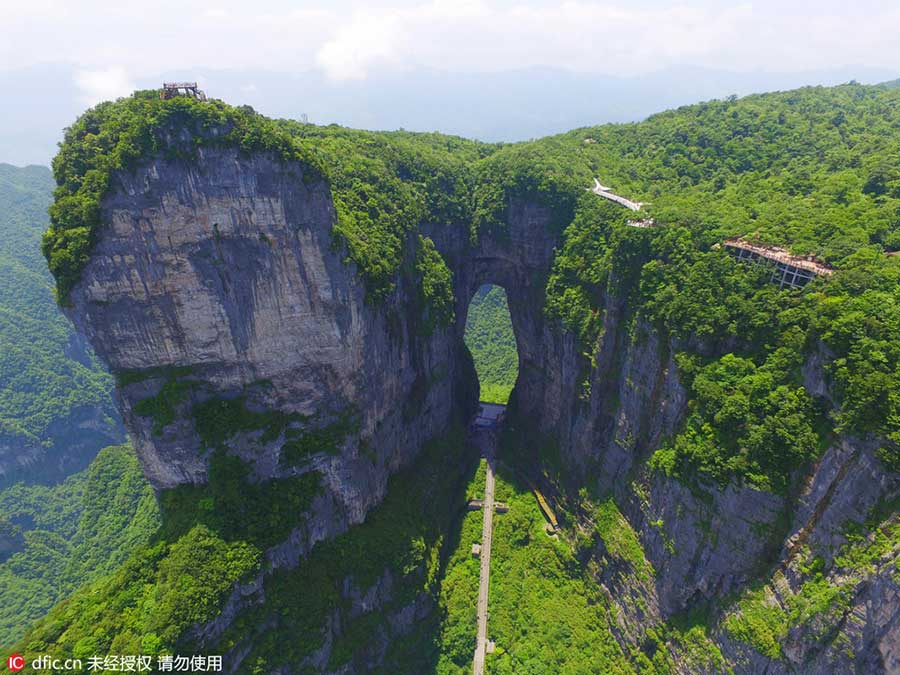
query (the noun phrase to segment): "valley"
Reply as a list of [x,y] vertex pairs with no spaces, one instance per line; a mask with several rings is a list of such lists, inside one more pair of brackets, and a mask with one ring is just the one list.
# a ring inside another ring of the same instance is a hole
[[[218,653],[231,673],[464,673],[482,669],[489,674],[893,672],[900,666],[900,587],[897,500],[900,490],[900,258],[899,89],[850,84],[712,101],[654,115],[638,124],[591,127],[524,143],[488,144],[444,135],[362,131],[265,118],[249,108],[143,92],[90,109],[69,128],[53,167],[58,185],[43,246],[61,309],[113,373],[125,428],[158,504],[158,526],[116,568],[88,581],[14,640],[13,649],[50,652]],[[767,263],[749,264],[726,251],[737,240],[789,252],[831,271],[798,284],[780,283]],[[506,404],[502,425],[471,434],[480,401]],[[632,228],[632,210],[591,191],[598,175],[654,224]]]

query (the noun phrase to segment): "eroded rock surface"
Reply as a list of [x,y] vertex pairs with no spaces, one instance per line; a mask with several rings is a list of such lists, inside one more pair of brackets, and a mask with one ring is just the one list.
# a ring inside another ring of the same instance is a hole
[[[366,303],[364,284],[333,239],[334,209],[326,183],[304,179],[303,167],[226,149],[201,149],[195,162],[155,159],[117,176],[103,205],[105,224],[67,312],[120,379],[119,394],[127,425],[148,477],[158,490],[207,481],[209,454],[191,411],[208,399],[241,400],[248,410],[289,415],[295,427],[313,429],[351,418],[355,421],[332,452],[316,453],[299,465],[283,462],[287,432],[242,431],[229,440],[229,451],[251,464],[255,481],[318,470],[326,487],[302,526],[266,554],[271,567],[294,567],[315,543],[360,522],[383,498],[389,476],[415,459],[424,443],[473,410],[475,375],[461,339],[469,300],[479,286],[489,282],[505,287],[519,350],[520,374],[512,402],[518,418],[558,444],[561,459],[576,475],[591,475],[597,492],[613,494],[655,573],[649,582],[613,565],[599,572],[619,611],[620,638],[631,648],[641,648],[642,627],[701,605],[714,607],[754,581],[800,587],[809,550],[829,563],[846,540],[846,526],[898,494],[898,481],[875,458],[876,441],[842,437],[818,462],[796,501],[736,485],[699,491],[645,468],[646,458],[677,430],[688,402],[673,356],[679,346],[662,340],[649,325],[626,326],[624,301],[606,297],[602,338],[592,364],[571,335],[547,321],[542,309],[545,282],[559,239],[546,208],[525,199],[508,203],[506,232],[471,241],[468,225],[421,225],[453,272],[457,322],[428,335],[421,330],[414,288],[402,276],[384,304]],[[732,638],[720,624],[713,637],[728,667],[737,672],[888,672],[898,669],[898,594],[893,554],[857,575],[842,615],[791,629],[782,658],[773,659]],[[205,641],[219,637],[242,605],[259,598],[260,579],[235,589],[220,618],[196,630]],[[184,387],[164,425],[139,407],[174,384]],[[389,573],[372,588],[349,598],[353,607],[382,605],[392,589]],[[817,354],[802,373],[811,395],[828,397],[820,366],[827,355]],[[427,609],[418,600],[389,620],[399,634]],[[324,668],[332,635],[341,631],[336,614],[315,664]],[[682,660],[674,659],[683,672],[721,670]]]

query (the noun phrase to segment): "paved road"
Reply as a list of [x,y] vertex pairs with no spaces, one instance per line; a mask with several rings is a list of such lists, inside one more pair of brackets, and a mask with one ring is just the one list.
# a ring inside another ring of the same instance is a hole
[[492,524],[494,509],[494,487],[495,483],[493,467],[494,460],[491,444],[485,443],[485,454],[487,465],[483,511],[483,533],[480,563],[480,580],[477,607],[477,640],[473,666],[473,675],[483,675],[487,640],[488,601],[492,534]]

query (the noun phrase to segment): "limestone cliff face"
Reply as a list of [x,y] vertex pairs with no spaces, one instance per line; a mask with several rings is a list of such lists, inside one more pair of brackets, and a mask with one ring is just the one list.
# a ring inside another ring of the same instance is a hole
[[[468,225],[421,225],[453,272],[457,323],[425,336],[413,283],[399,276],[395,291],[378,307],[366,302],[364,284],[333,241],[334,208],[327,184],[305,176],[303,166],[281,163],[265,155],[213,148],[200,150],[195,161],[152,159],[133,171],[116,174],[103,208],[104,226],[79,284],[72,291],[69,315],[120,379],[119,396],[127,425],[148,477],[159,490],[207,480],[208,456],[189,410],[210,398],[243,399],[248,409],[304,416],[304,424],[315,429],[350,414],[357,422],[335,452],[315,454],[300,467],[281,462],[285,440],[250,432],[235,434],[227,446],[251,465],[258,480],[313,470],[323,473],[325,488],[302,527],[266,554],[272,567],[292,567],[315,543],[359,522],[383,498],[388,477],[415,458],[424,442],[473,410],[475,376],[461,340],[469,301],[480,284],[505,286],[519,349],[520,372],[512,403],[517,418],[558,443],[561,460],[572,475],[590,475],[600,493],[613,493],[655,573],[649,582],[611,564],[599,573],[617,608],[622,641],[639,648],[643,626],[704,603],[715,603],[776,571],[787,586],[802,584],[806,549],[830,561],[843,542],[846,522],[862,520],[878,503],[898,497],[898,480],[878,463],[872,442],[842,437],[806,478],[804,493],[796,501],[735,485],[698,494],[677,481],[646,470],[645,459],[680,427],[688,400],[672,355],[680,347],[659,337],[649,325],[627,323],[624,299],[606,297],[602,337],[592,362],[572,336],[546,321],[542,307],[546,280],[559,240],[547,209],[525,198],[508,202],[506,231],[470,242]],[[816,672],[842,672],[866,664],[866,672],[887,672],[900,665],[900,589],[885,560],[857,580],[849,608],[825,641],[811,628],[799,628],[785,649],[790,661],[768,659],[718,629],[714,638],[734,672],[788,672],[814,664]],[[201,641],[214,642],[241,607],[260,592],[260,579],[235,589],[219,618],[196,629]],[[159,395],[172,382],[187,385],[165,425],[140,412],[140,402]],[[827,396],[819,353],[806,368],[807,389],[816,396]],[[389,575],[357,604],[378,605],[391,592]],[[415,605],[392,619],[400,633],[426,608]],[[854,646],[851,661],[839,655],[834,636],[840,634]]]
[[[540,411],[541,432],[560,441],[560,453],[574,475],[590,475],[599,493],[612,494],[639,540],[654,572],[651,580],[643,578],[629,565],[608,558],[602,546],[593,554],[601,560],[599,576],[616,608],[622,643],[641,648],[645,627],[697,607],[707,607],[714,626],[713,639],[725,661],[703,665],[677,650],[672,654],[679,672],[790,673],[897,672],[900,668],[900,576],[896,572],[897,551],[891,547],[866,566],[852,570],[835,563],[835,556],[848,541],[848,528],[900,497],[900,476],[887,470],[875,455],[880,440],[847,436],[838,438],[806,476],[797,476],[803,488],[799,495],[781,496],[733,484],[721,489],[695,489],[646,468],[645,459],[676,431],[686,412],[687,396],[672,355],[681,345],[663,342],[652,328],[640,322],[630,328],[622,318],[626,308],[621,299],[607,298],[602,335],[592,368],[574,346],[571,335],[547,330],[536,352],[543,355],[533,379],[545,381],[545,389],[517,390],[518,401]],[[726,618],[741,611],[726,601],[753,585],[765,584],[768,601],[788,611],[792,599],[809,582],[822,583],[809,568],[814,559],[822,559],[829,588],[840,588],[841,602],[830,601],[827,611],[790,628],[781,659],[766,657],[747,644],[734,640],[725,628]],[[803,370],[805,386],[811,395],[831,400],[822,369],[828,355],[822,347],[810,357]]]
[[[417,327],[418,315],[403,280],[383,307],[367,305],[363,283],[333,243],[334,208],[325,182],[305,182],[302,166],[279,163],[263,155],[241,156],[234,150],[203,150],[192,163],[156,159],[131,172],[118,173],[103,209],[105,222],[90,261],[71,297],[70,316],[116,374],[130,373],[119,388],[119,398],[134,445],[151,482],[159,489],[206,481],[207,461],[189,409],[205,399],[244,397],[247,409],[301,415],[315,428],[348,414],[356,420],[355,431],[344,439],[338,453],[316,456],[300,470],[279,462],[283,437],[261,441],[258,433],[237,434],[228,447],[252,465],[257,480],[316,468],[324,474],[328,497],[321,507],[337,514],[327,528],[330,534],[358,521],[382,498],[388,476],[415,456],[423,441],[446,428],[452,415],[474,403],[460,383],[472,381],[470,362],[460,358],[453,330],[423,337]],[[135,413],[137,403],[158,394],[171,379],[190,383],[189,394],[178,402],[171,423],[155,429],[153,418]]]

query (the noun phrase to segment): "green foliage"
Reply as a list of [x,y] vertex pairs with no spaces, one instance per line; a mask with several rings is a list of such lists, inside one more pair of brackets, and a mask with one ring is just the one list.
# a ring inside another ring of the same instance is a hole
[[118,446],[102,449],[88,469],[53,487],[18,484],[0,491],[0,510],[10,523],[18,523],[25,536],[21,548],[0,563],[0,644],[10,644],[20,637],[28,626],[48,611],[55,603],[82,586],[111,573],[121,565],[134,548],[147,542],[159,524],[159,514],[154,496],[130,447]]
[[223,447],[224,443],[237,433],[245,432],[262,431],[260,442],[267,442],[276,439],[291,421],[302,421],[302,416],[286,414],[276,410],[253,410],[247,407],[246,397],[241,396],[229,399],[214,397],[193,406],[192,413],[197,432],[204,446],[211,449]]
[[253,151],[271,153],[284,162],[295,161],[302,164],[311,181],[322,175],[322,170],[309,149],[297,143],[275,123],[256,114],[247,108],[235,108],[214,100],[205,104],[185,96],[163,101],[155,91],[141,91],[128,98],[102,103],[87,111],[67,130],[59,152],[52,162],[58,188],[50,211],[51,225],[44,236],[42,248],[50,269],[56,279],[59,299],[64,302],[88,260],[100,224],[101,202],[112,183],[115,171],[133,169],[142,158],[158,155],[173,159],[190,159],[203,146],[235,147],[246,153]]
[[[626,311],[660,331],[683,353],[680,362],[696,370],[729,352],[759,369],[738,382],[714,380],[730,376],[719,368],[692,389],[691,420],[657,460],[657,465],[685,479],[699,476],[723,482],[734,475],[764,489],[784,490],[792,472],[817,455],[817,445],[830,431],[878,434],[887,441],[880,455],[889,467],[900,465],[900,378],[899,258],[883,255],[900,244],[900,199],[896,171],[899,91],[849,85],[830,89],[815,88],[706,103],[656,115],[641,124],[584,129],[530,144],[570,164],[571,175],[596,175],[621,194],[653,204],[648,210],[659,226],[645,230],[623,226],[626,212],[591,195],[570,196],[575,208],[548,280],[545,312],[578,337],[589,357],[594,353],[608,297],[627,300]],[[768,270],[736,263],[713,245],[736,235],[789,248],[800,255],[813,254],[835,266],[836,273],[801,292],[781,291],[767,282]],[[839,406],[832,414],[831,427],[800,388],[799,368],[814,348],[823,351],[826,374]],[[515,154],[505,148],[486,161],[496,163]]]
[[175,540],[198,522],[214,531],[223,533],[227,538],[246,540],[262,550],[283,540],[300,521],[315,497],[321,491],[319,474],[315,472],[260,482],[252,482],[247,465],[241,459],[229,455],[221,448],[212,454],[209,465],[208,483],[204,485],[184,485],[162,492],[160,498],[163,519],[162,536],[168,540]]
[[244,542],[228,542],[202,525],[197,525],[173,543],[160,542],[140,548],[112,575],[85,587],[54,608],[46,618],[30,629],[17,648],[28,653],[49,653],[59,658],[86,657],[95,654],[117,653],[146,654],[172,653],[183,639],[185,631],[197,622],[207,621],[214,617],[234,583],[256,570],[260,560],[260,552]]
[[[285,539],[289,532],[303,523],[313,499],[320,493],[318,473],[311,473],[263,482],[251,482],[247,465],[219,449],[212,454],[208,485],[186,485],[160,493],[161,524],[147,545],[148,528],[139,541],[132,536],[126,561],[120,565],[122,555],[101,566],[98,572],[110,575],[83,587],[55,608],[27,632],[17,648],[27,652],[44,652],[63,657],[110,653],[171,653],[188,640],[188,628],[214,618],[236,583],[259,570],[263,550]],[[96,545],[96,535],[89,543]]]
[[452,274],[431,239],[420,235],[415,264],[415,268],[418,279],[417,283],[419,298],[425,312],[423,333],[430,336],[436,328],[449,326],[455,320]]
[[[421,250],[417,237],[410,237],[422,222],[443,225],[464,222],[469,219],[473,163],[493,150],[493,146],[438,134],[416,134],[405,132],[377,133],[280,121],[279,125],[311,147],[326,168],[338,217],[334,232],[366,280],[367,297],[374,301],[382,300],[394,289],[396,272],[401,268],[407,243],[414,245],[413,253]],[[434,266],[439,278],[441,264],[431,253],[426,266]],[[449,296],[440,288],[435,297],[444,303]],[[446,307],[436,309],[438,321]]]
[[[658,451],[651,459],[651,466],[686,480],[698,474],[723,484],[735,476],[743,478],[750,484],[760,489],[785,492],[790,484],[791,472],[817,455],[820,445],[816,432],[815,410],[811,399],[802,385],[783,383],[790,375],[779,371],[776,365],[781,352],[777,351],[758,369],[751,360],[727,354],[695,372],[691,387],[692,397],[691,408],[684,430],[666,447]],[[684,363],[686,372],[696,364]]]
[[[825,568],[824,559],[807,557],[808,563],[799,565],[802,582],[794,591],[786,590],[787,586],[783,579],[778,579],[771,585],[749,590],[728,610],[723,625],[731,637],[751,645],[759,652],[771,658],[782,658],[781,647],[791,629],[803,625],[815,639],[826,639],[851,609],[854,590],[861,579],[873,572],[876,566],[895,561],[897,547],[900,543],[900,522],[893,507],[888,509],[892,514],[882,523],[870,523],[866,529],[856,524],[847,529],[847,542],[835,556],[830,570]],[[772,587],[779,589],[780,598],[775,597]]]
[[362,615],[356,619],[349,622],[342,634],[333,644],[328,664],[328,669],[335,669],[347,663],[363,648],[372,643],[384,628],[386,623],[386,618],[376,611]]
[[311,455],[318,453],[339,454],[341,444],[350,435],[357,432],[359,428],[359,422],[352,413],[345,413],[335,421],[320,427],[302,430],[290,429],[286,432],[286,440],[281,449],[281,464],[296,466],[302,465]]
[[215,533],[202,525],[196,525],[169,547],[166,556],[160,560],[154,586],[143,598],[138,610],[143,631],[158,636],[163,644],[175,645],[185,628],[211,619],[217,616],[222,601],[233,584],[259,567],[260,551],[243,541],[228,543]]
[[562,538],[551,538],[543,531],[544,521],[534,496],[501,469],[497,476],[497,498],[509,503],[510,512],[495,516],[490,593],[490,631],[498,650],[488,657],[487,670],[497,675],[528,673],[630,673],[636,671],[612,634],[613,619],[601,587],[578,564],[568,543]]
[[730,637],[751,645],[760,653],[776,660],[781,657],[781,640],[787,635],[787,615],[775,598],[770,596],[765,589],[746,592],[737,605],[736,610],[725,619],[724,626]]
[[655,576],[655,572],[651,563],[646,559],[643,548],[634,530],[621,513],[611,495],[598,506],[595,516],[595,524],[596,530],[610,554],[614,557],[628,562],[631,566],[638,578],[644,581],[651,581]]
[[476,242],[482,234],[491,234],[502,238],[508,234],[508,212],[513,200],[534,201],[550,210],[551,226],[560,231],[571,222],[578,197],[591,182],[589,168],[579,161],[572,161],[571,149],[565,137],[550,137],[537,142],[508,145],[486,158],[477,168],[477,180],[473,194],[474,208],[471,219],[472,240]]
[[201,102],[184,97],[161,101],[155,91],[140,91],[127,98],[101,104],[87,111],[69,128],[53,165],[58,186],[51,210],[51,226],[44,238],[43,249],[63,303],[82,272],[97,236],[102,199],[110,188],[116,171],[132,170],[141,161],[157,155],[170,160],[191,160],[200,148],[212,146],[238,148],[242,153],[267,152],[283,162],[299,163],[305,181],[326,180],[330,185],[337,216],[333,232],[366,281],[367,295],[373,301],[383,300],[393,289],[404,255],[405,242],[420,222],[446,223],[463,221],[468,211],[470,173],[466,165],[486,153],[490,146],[434,134],[374,133],[266,119],[249,108],[228,106],[220,101]]
[[259,443],[265,443],[276,440],[283,435],[280,462],[286,466],[300,466],[312,455],[318,453],[336,454],[340,452],[340,445],[348,436],[357,432],[360,427],[354,410],[348,408],[333,421],[317,425],[303,415],[286,413],[276,410],[254,410],[249,407],[245,395],[230,399],[214,397],[193,406],[192,413],[196,428],[204,447],[211,449],[224,449],[228,440],[239,433],[259,432]]
[[[449,542],[450,553],[441,581],[438,609],[440,622],[435,631],[438,635],[439,656],[434,671],[441,675],[462,674],[471,672],[472,660],[476,644],[477,617],[476,612],[480,573],[480,559],[471,555],[471,545],[482,541],[483,510],[466,511],[460,524],[459,535],[455,542]],[[467,499],[483,499],[486,471],[486,462],[482,459],[466,490]]]
[[[239,643],[252,647],[247,660],[248,672],[266,673],[280,665],[298,663],[323,645],[322,632],[329,614],[348,606],[348,589],[362,595],[389,576],[392,590],[390,606],[374,608],[354,619],[340,637],[331,657],[334,663],[345,663],[381,633],[382,617],[415,601],[421,594],[437,594],[446,534],[464,498],[465,476],[460,474],[460,467],[471,466],[473,457],[459,430],[429,445],[415,465],[391,477],[387,495],[381,504],[368,514],[365,522],[334,538],[319,542],[295,570],[277,570],[265,582],[265,604],[245,608],[225,635],[219,648],[226,650]],[[428,660],[433,656],[434,645],[419,644],[417,658]],[[431,638],[421,635],[425,643]]]
[[472,355],[480,385],[480,400],[486,402],[506,404],[518,374],[518,361],[517,346],[508,309],[506,293],[501,287],[486,285],[477,290],[470,303],[464,337],[466,345]]
[[165,427],[173,423],[176,419],[176,406],[186,399],[190,390],[190,384],[176,380],[166,380],[156,395],[144,399],[134,404],[134,412],[138,415],[152,417],[152,430],[154,434],[159,435]]
[[75,334],[69,323],[56,307],[53,297],[52,280],[40,255],[40,236],[46,225],[46,209],[51,199],[53,185],[50,173],[42,167],[17,168],[0,163],[0,445],[23,451],[45,454],[51,461],[30,468],[27,474],[13,470],[5,479],[52,480],[86,467],[100,447],[123,440],[111,395],[112,381],[94,355]]
[[[688,611],[672,616],[664,623],[646,629],[645,638],[640,650],[633,650],[632,655],[640,672],[670,675],[682,671],[687,667],[688,672],[709,672],[733,674],[733,670],[726,662],[719,647],[712,638],[709,612],[708,608],[700,606]],[[673,656],[677,656],[677,666]]]

